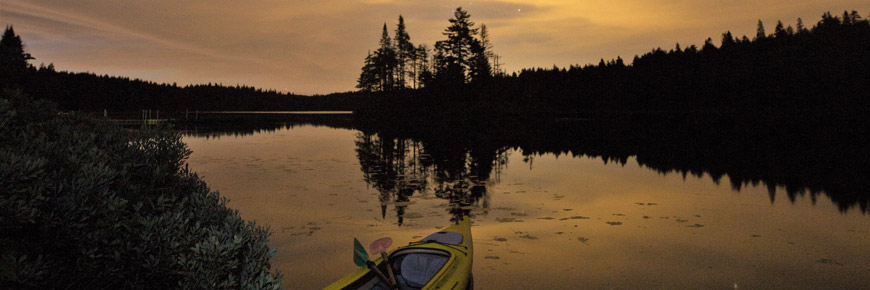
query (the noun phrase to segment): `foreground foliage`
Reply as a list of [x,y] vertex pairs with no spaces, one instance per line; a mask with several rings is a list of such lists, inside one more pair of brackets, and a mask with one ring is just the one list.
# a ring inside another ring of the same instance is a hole
[[270,259],[275,253],[267,247],[268,230],[242,219],[237,212],[226,207],[226,200],[210,190],[198,176],[188,170],[185,161],[190,153],[179,134],[167,131],[127,131],[99,120],[75,115],[57,115],[49,102],[29,100],[18,93],[6,92],[0,95],[0,174],[0,265],[0,289],[274,289],[280,287],[280,275],[270,271]]

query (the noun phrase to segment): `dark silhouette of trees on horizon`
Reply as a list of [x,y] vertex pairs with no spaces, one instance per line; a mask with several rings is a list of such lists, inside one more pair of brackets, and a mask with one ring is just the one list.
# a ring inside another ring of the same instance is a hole
[[450,24],[442,33],[447,39],[436,42],[430,61],[427,47],[423,45],[415,47],[411,42],[402,16],[400,14],[394,40],[390,38],[385,22],[378,49],[366,57],[358,82],[357,88],[364,92],[393,91],[437,85],[442,87],[447,86],[461,87],[470,83],[479,83],[492,77],[493,69],[490,58],[498,65],[498,56],[491,51],[492,46],[485,25],[475,28],[468,12],[458,7],[454,13],[454,18],[449,19]]
[[164,84],[138,79],[96,74],[88,72],[80,73],[57,71],[52,64],[35,67],[26,61],[35,59],[24,50],[24,44],[10,25],[4,32],[0,44],[0,89],[20,90],[32,97],[50,100],[57,103],[60,110],[109,111],[137,111],[143,109],[156,109],[165,111],[208,110],[351,110],[359,105],[360,98],[341,93],[324,96],[311,97],[239,85],[232,86],[216,83],[186,85]]
[[867,76],[870,65],[870,25],[857,11],[845,12],[840,17],[825,12],[818,24],[808,27],[798,18],[795,27],[778,22],[770,35],[760,20],[755,38],[733,36],[730,31],[723,33],[718,48],[709,37],[702,46],[675,47],[669,50],[657,48],[628,62],[619,57],[593,65],[526,69],[509,75],[502,73],[499,57],[492,52],[489,34],[483,25],[476,28],[467,12],[459,7],[444,32],[446,39],[437,42],[431,51],[424,45],[413,45],[402,16],[392,38],[385,23],[379,48],[367,57],[359,79],[360,91],[309,97],[239,85],[207,84],[181,86],[105,75],[56,71],[53,65],[35,67],[26,62],[33,57],[26,53],[20,38],[8,26],[2,41],[2,88],[19,89],[30,96],[54,100],[62,110],[119,110],[136,111],[141,109],[182,110],[343,110],[389,112],[415,116],[404,111],[447,110],[487,110],[491,112],[504,112],[592,114],[598,112],[660,112],[746,113],[753,116],[815,112],[856,116],[870,110],[870,80]]
[[870,67],[870,24],[856,12],[845,12],[841,18],[826,12],[817,24],[808,30],[799,18],[796,29],[779,22],[771,35],[766,33],[763,23],[759,21],[756,37],[752,40],[745,36],[738,39],[729,31],[722,34],[721,45],[717,48],[709,37],[701,48],[692,45],[684,49],[679,45],[668,51],[658,48],[634,58],[631,64],[627,64],[620,58],[609,61],[601,60],[598,65],[524,69],[515,77],[503,78],[479,90],[477,95],[494,95],[493,100],[514,103],[521,107],[530,104],[542,105],[553,111],[586,112],[594,111],[675,112],[698,111],[731,113],[742,112],[778,112],[819,111],[843,114],[859,114],[870,109],[870,79],[867,74]]

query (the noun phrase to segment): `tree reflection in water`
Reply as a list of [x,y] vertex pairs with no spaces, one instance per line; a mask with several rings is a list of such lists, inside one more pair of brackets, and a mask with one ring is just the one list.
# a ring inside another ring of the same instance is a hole
[[468,147],[458,142],[424,142],[408,138],[400,138],[379,134],[359,133],[356,140],[357,154],[365,181],[378,191],[382,217],[386,218],[387,209],[390,204],[394,206],[398,225],[404,225],[405,212],[411,197],[416,193],[432,193],[437,197],[448,201],[447,209],[453,223],[464,215],[469,215],[473,207],[480,207],[485,214],[489,206],[489,187],[498,181],[499,172],[507,163],[507,148],[488,148],[489,146]]
[[838,118],[822,114],[756,119],[725,115],[638,115],[595,118],[528,118],[518,117],[493,119],[477,116],[460,120],[424,118],[413,119],[393,118],[380,119],[363,116],[272,116],[227,115],[218,120],[177,126],[188,135],[216,138],[227,135],[236,136],[292,129],[297,126],[322,126],[360,131],[356,141],[357,153],[366,182],[381,193],[382,216],[386,217],[387,205],[394,204],[400,224],[404,223],[404,212],[411,196],[417,193],[432,193],[451,202],[451,212],[458,213],[470,206],[480,206],[480,213],[487,214],[488,187],[498,182],[499,173],[507,164],[507,152],[517,150],[524,155],[522,160],[531,168],[536,155],[552,154],[560,156],[601,158],[602,162],[624,164],[633,157],[640,166],[660,173],[702,177],[708,175],[718,184],[724,177],[738,193],[745,186],[767,186],[771,204],[782,199],[783,190],[787,200],[793,203],[798,197],[807,196],[815,202],[819,196],[827,196],[844,214],[855,208],[865,215],[870,211],[870,184],[867,179],[870,161],[870,122],[865,118]]

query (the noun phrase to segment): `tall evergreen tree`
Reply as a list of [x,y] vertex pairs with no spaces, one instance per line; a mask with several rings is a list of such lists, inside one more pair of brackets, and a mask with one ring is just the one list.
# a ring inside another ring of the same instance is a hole
[[473,27],[474,23],[470,19],[468,12],[458,7],[454,13],[454,18],[449,19],[450,25],[442,34],[448,37],[447,39],[436,42],[435,76],[438,80],[453,83],[466,83],[470,78],[467,74],[472,66],[472,62],[474,51],[480,47],[479,41],[474,37],[478,34],[478,29]]
[[472,50],[471,61],[469,64],[469,81],[475,83],[491,78],[492,74],[492,69],[489,61],[491,44],[489,42],[489,38],[484,25],[482,25],[480,32],[480,40],[472,42]]
[[388,32],[386,23],[383,24],[382,36],[379,42],[379,47],[375,52],[368,55],[359,78],[357,87],[365,91],[382,91],[391,90],[397,88],[396,73],[398,64],[397,55]]
[[23,43],[20,36],[16,35],[12,26],[7,26],[0,40],[0,89],[8,87],[11,85],[19,82],[26,72],[29,65],[26,61],[34,59],[30,54],[25,52]]
[[397,71],[396,75],[397,79],[396,87],[403,88],[407,85],[406,77],[410,72],[406,69],[410,62],[411,64],[416,55],[415,46],[410,41],[410,37],[407,32],[403,17],[400,14],[398,25],[395,34],[395,49],[398,61]]
[[494,55],[488,32],[485,24],[481,24],[479,44],[476,48],[477,51],[474,55],[473,68],[471,72],[472,74],[472,81],[482,80],[490,78],[493,74],[492,66],[490,60]]
[[395,48],[393,47],[391,39],[388,32],[386,23],[383,24],[382,37],[380,41],[380,47],[375,54],[375,64],[378,70],[378,75],[379,77],[381,90],[391,90],[396,88],[395,73],[397,66],[397,58]]
[[375,64],[375,55],[369,52],[365,60],[365,63],[362,69],[361,75],[358,79],[358,83],[356,87],[364,91],[375,91],[380,90],[380,83],[377,66]]

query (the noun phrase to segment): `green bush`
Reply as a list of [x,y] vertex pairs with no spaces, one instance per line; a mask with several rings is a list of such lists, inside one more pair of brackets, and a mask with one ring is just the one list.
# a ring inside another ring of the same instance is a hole
[[268,229],[243,220],[235,210],[227,208],[225,199],[210,190],[196,174],[189,171],[185,161],[190,153],[179,134],[166,130],[125,130],[105,121],[74,114],[58,114],[51,103],[26,98],[19,93],[7,91],[0,95],[0,233],[0,289],[275,289],[280,287],[280,274],[270,271],[270,260],[276,252],[267,246]]

